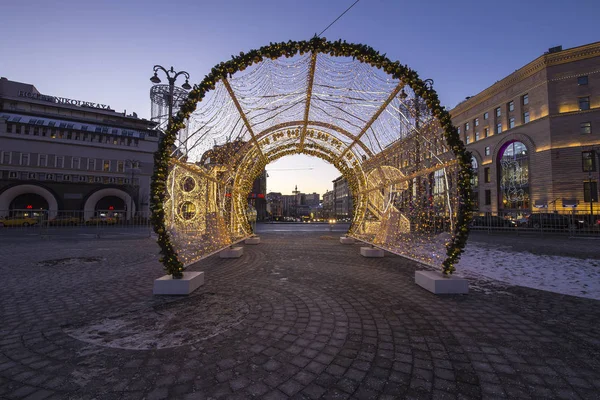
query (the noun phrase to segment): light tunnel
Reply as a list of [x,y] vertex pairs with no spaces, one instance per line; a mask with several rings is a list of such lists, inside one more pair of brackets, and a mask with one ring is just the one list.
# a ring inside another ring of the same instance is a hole
[[468,221],[471,205],[470,194],[471,160],[450,121],[450,116],[439,104],[436,92],[413,71],[397,62],[392,62],[369,47],[315,38],[310,41],[272,44],[217,65],[190,93],[165,135],[156,154],[152,202],[153,222],[167,272],[177,277],[185,267],[252,234],[246,213],[248,196],[253,182],[270,162],[292,154],[305,154],[323,159],[335,166],[349,183],[353,195],[354,217],[348,235],[419,262],[439,267],[444,273],[451,273],[466,242]]

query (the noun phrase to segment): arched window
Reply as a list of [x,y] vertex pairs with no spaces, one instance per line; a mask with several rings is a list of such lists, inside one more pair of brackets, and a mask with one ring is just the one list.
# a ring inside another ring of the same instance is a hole
[[499,182],[500,202],[499,207],[506,210],[529,208],[530,204],[529,187],[529,160],[527,147],[521,142],[516,141],[510,143],[504,147],[499,156],[499,172],[500,176]]
[[472,164],[473,176],[471,180],[471,183],[473,195],[474,209],[478,210],[479,206],[479,202],[478,195],[479,197],[478,176],[478,163],[475,157],[472,157]]

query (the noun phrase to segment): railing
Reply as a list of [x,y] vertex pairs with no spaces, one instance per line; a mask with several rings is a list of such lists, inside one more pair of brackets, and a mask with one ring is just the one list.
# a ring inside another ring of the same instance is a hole
[[539,235],[548,234],[555,234],[573,236],[600,236],[600,215],[587,213],[584,211],[574,211],[572,212],[527,212],[519,213],[513,212],[486,214],[481,214],[475,213],[471,225],[471,231],[504,232],[512,232],[518,234],[535,234]]
[[62,210],[55,212],[50,212],[46,210],[19,209],[0,210],[0,236],[7,236],[16,234],[62,235],[67,234],[104,236],[108,235],[125,236],[129,235],[142,236],[150,236],[152,229],[148,212],[138,212],[130,219],[125,218],[127,213],[123,211],[107,210],[88,211],[74,210]]

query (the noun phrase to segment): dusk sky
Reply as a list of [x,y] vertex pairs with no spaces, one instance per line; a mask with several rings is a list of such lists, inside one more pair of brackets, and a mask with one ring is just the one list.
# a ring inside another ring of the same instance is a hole
[[[0,75],[11,80],[34,84],[43,94],[108,104],[117,111],[135,112],[141,117],[150,119],[149,81],[155,64],[190,72],[190,84],[199,83],[214,65],[237,54],[274,42],[293,40],[307,40],[321,31],[356,0],[259,0],[255,1],[241,0],[220,1],[184,0],[165,2],[110,0],[92,2],[79,0],[29,0],[3,3],[0,30]],[[323,35],[330,40],[344,39],[349,42],[364,43],[417,71],[422,78],[431,78],[443,104],[451,109],[467,96],[474,95],[555,46],[574,47],[600,40],[598,24],[600,0],[538,0],[516,1],[433,0],[427,1],[361,0]],[[301,191],[322,193],[332,187],[331,180],[340,175],[336,170],[317,159],[303,156],[285,158],[269,165],[268,190],[290,193],[296,183]]]

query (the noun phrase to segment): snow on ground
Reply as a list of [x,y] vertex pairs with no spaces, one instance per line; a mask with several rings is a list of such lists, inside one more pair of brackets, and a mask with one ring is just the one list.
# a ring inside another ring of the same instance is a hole
[[519,252],[506,247],[490,245],[485,243],[472,242],[467,245],[465,252],[456,266],[456,273],[476,281],[470,285],[476,289],[487,290],[478,286],[477,281],[491,283],[489,278],[499,281],[507,285],[515,285],[581,297],[596,299],[600,299],[600,260],[594,259],[580,259],[571,257],[544,255],[538,255],[527,252]]

